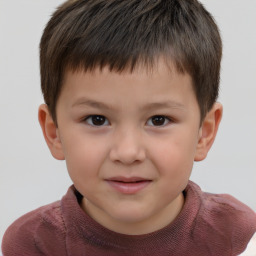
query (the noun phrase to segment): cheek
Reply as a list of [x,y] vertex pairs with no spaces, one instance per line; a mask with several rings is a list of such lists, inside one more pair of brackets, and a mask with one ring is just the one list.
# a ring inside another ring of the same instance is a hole
[[69,173],[71,178],[74,182],[82,179],[84,182],[89,179],[93,180],[92,178],[98,175],[100,171],[101,166],[103,162],[106,157],[106,148],[103,147],[102,143],[96,142],[89,138],[79,138],[73,137],[73,139],[66,141],[64,146],[65,150],[65,155],[67,167]]
[[156,145],[151,153],[152,159],[158,170],[160,174],[167,175],[171,178],[174,178],[190,175],[193,165],[196,146],[195,141],[190,139],[192,138],[184,135],[182,136],[178,136],[161,141],[161,143],[154,144],[160,146],[156,147]]

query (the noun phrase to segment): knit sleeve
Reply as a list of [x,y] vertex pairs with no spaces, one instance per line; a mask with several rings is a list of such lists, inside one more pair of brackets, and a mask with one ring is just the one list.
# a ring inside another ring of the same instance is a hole
[[50,205],[42,207],[23,216],[14,222],[7,230],[4,235],[2,243],[2,252],[4,256],[23,256],[28,255],[32,256],[49,255],[55,256],[60,255],[66,256],[65,235],[65,228],[61,213],[59,201]]
[[218,194],[202,193],[203,198],[201,207],[196,220],[196,224],[194,228],[194,232],[197,230],[195,240],[199,245],[202,240],[210,248],[211,246],[216,249],[213,255],[239,255],[246,250],[248,244],[253,235],[256,231],[256,213],[244,204],[230,195],[224,194]]
[[226,196],[227,200],[228,198],[229,204],[229,208],[225,208],[226,212],[230,215],[232,221],[229,226],[233,228],[229,230],[232,231],[232,245],[233,251],[236,255],[240,250],[244,251],[247,246],[248,248],[249,242],[254,240],[251,240],[253,236],[256,231],[256,213],[251,209],[247,206],[231,196],[227,195]]
[[246,250],[241,254],[238,256],[256,256],[256,232],[248,244]]

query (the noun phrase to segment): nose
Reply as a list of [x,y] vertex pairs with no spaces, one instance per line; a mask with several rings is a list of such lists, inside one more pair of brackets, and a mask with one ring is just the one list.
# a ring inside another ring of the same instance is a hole
[[115,162],[119,162],[128,165],[138,162],[138,163],[144,161],[146,157],[146,153],[145,148],[143,144],[143,140],[141,134],[133,130],[129,129],[125,129],[125,131],[117,132],[115,134],[110,152],[110,159]]

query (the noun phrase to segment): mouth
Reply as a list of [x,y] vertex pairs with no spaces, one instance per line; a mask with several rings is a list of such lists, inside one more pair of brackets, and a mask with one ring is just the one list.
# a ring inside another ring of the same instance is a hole
[[109,185],[115,190],[123,194],[135,194],[146,188],[152,181],[152,180],[139,177],[128,177],[130,178],[124,177],[114,177],[106,180]]

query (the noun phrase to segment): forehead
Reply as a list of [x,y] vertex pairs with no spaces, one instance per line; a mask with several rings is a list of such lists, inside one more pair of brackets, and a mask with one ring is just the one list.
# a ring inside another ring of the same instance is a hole
[[64,98],[67,103],[79,105],[82,102],[92,103],[96,106],[100,102],[106,105],[128,106],[132,104],[136,106],[138,109],[144,105],[161,106],[162,102],[172,102],[168,105],[176,106],[180,106],[188,104],[188,102],[196,102],[190,74],[178,72],[174,64],[169,62],[168,65],[164,60],[160,60],[150,67],[142,65],[138,65],[133,71],[129,70],[123,70],[121,73],[111,69],[107,66],[101,69],[99,68],[89,71],[85,71],[82,69],[74,70],[76,71],[67,70],[60,98]]
[[[151,80],[156,88],[161,88],[160,83],[168,80],[172,80],[175,85],[180,80],[185,80],[179,82],[183,83],[190,84],[192,88],[192,80],[190,75],[182,70],[179,69],[174,62],[161,57],[156,59],[151,63],[145,63],[139,62],[133,67],[129,65],[123,70],[118,70],[111,68],[108,64],[102,67],[98,66],[94,68],[89,70],[82,67],[81,66],[74,69],[67,67],[63,77],[62,90],[69,86],[71,91],[72,89],[71,84],[76,83],[82,83],[86,80],[96,83],[94,82],[101,81],[104,85],[107,80],[119,81],[120,86],[126,81],[133,80],[140,84],[147,83],[149,88],[152,85]],[[128,87],[132,90],[132,85]],[[155,80],[158,79],[158,82]],[[95,90],[97,89],[95,86]]]
[[66,68],[63,77],[63,81],[62,85],[66,85],[68,78],[76,76],[78,77],[83,73],[89,76],[93,76],[99,78],[109,76],[115,77],[119,77],[120,79],[124,79],[128,77],[128,76],[133,77],[137,76],[141,78],[141,80],[145,80],[150,79],[154,77],[163,75],[173,77],[179,75],[181,78],[183,74],[190,78],[192,85],[192,79],[190,75],[181,67],[174,61],[169,58],[162,56],[159,57],[155,57],[151,62],[146,62],[138,61],[134,66],[132,63],[128,63],[123,69],[116,68],[106,64],[102,66],[97,65],[99,66],[88,68],[81,65],[77,65],[73,67],[68,64]]

